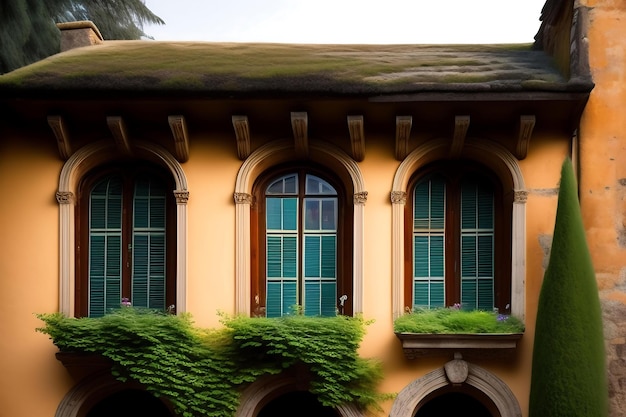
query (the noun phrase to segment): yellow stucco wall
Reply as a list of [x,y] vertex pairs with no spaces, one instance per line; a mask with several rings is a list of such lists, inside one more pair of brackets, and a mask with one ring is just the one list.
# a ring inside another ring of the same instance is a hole
[[[6,200],[0,207],[0,292],[3,296],[0,309],[3,336],[0,340],[3,376],[0,380],[0,402],[3,416],[52,416],[64,396],[75,383],[54,356],[56,350],[47,337],[34,331],[40,323],[33,314],[58,311],[59,261],[59,208],[55,198],[60,171],[63,165],[51,134],[43,133],[40,138],[20,138],[16,132],[5,132],[0,147],[0,188]],[[233,200],[235,180],[241,161],[237,159],[232,137],[198,135],[191,138],[189,161],[183,164],[190,192],[188,207],[188,283],[187,309],[200,327],[218,326],[217,311],[235,312],[235,206]],[[369,194],[365,209],[365,236],[364,317],[375,321],[369,327],[361,351],[362,356],[379,358],[384,366],[386,376],[380,390],[397,393],[412,381],[441,366],[452,357],[437,357],[407,361],[392,330],[391,255],[392,208],[389,197],[394,174],[400,162],[394,159],[393,140],[368,135],[365,160],[359,164]],[[526,416],[529,387],[535,312],[546,254],[540,238],[552,234],[560,166],[569,149],[569,138],[537,135],[531,144],[529,155],[520,164],[529,194],[527,204],[527,223],[526,296],[527,330],[512,360],[482,359],[473,362],[498,376],[511,388]],[[380,416],[388,415],[393,401],[387,401]]]

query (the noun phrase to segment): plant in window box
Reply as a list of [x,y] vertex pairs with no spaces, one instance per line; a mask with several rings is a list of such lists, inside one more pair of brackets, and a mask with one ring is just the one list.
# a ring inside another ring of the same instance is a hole
[[463,350],[490,349],[511,349],[515,348],[525,329],[523,322],[514,316],[500,314],[496,311],[472,310],[464,310],[458,303],[448,308],[417,309],[397,318],[394,322],[394,330],[396,335],[401,341],[406,356],[411,359],[446,349]]

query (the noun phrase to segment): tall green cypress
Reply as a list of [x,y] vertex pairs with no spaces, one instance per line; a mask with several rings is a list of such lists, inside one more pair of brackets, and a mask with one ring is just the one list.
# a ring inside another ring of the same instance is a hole
[[529,410],[529,417],[606,417],[608,413],[608,392],[601,310],[595,274],[585,236],[577,193],[577,188],[571,161],[567,158],[562,167],[556,220],[549,263],[541,289],[537,314],[534,345]]

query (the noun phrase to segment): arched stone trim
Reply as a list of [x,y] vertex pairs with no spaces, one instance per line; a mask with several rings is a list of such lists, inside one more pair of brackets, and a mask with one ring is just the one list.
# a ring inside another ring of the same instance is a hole
[[[518,402],[511,390],[500,378],[480,367],[456,358],[445,366],[458,362],[463,364],[467,372],[463,384],[467,384],[483,393],[491,401],[501,417],[521,417],[521,410]],[[394,402],[389,417],[410,417],[414,416],[423,400],[432,393],[451,384],[451,375],[447,375],[450,371],[443,367],[431,372],[422,377],[415,380],[408,385],[399,393]]]
[[[59,205],[59,221],[60,239],[59,254],[60,258],[59,283],[59,311],[68,316],[73,316],[74,312],[75,266],[74,268],[75,248],[74,210],[76,192],[80,179],[91,169],[105,163],[119,158],[119,154],[114,144],[107,141],[100,141],[86,145],[73,154],[66,162],[61,171],[58,190],[56,194]],[[176,198],[176,224],[177,270],[176,275],[177,289],[176,312],[186,312],[187,239],[187,205],[188,193],[186,177],[181,165],[167,150],[156,144],[138,141],[133,143],[133,147],[136,157],[147,160],[164,167],[170,171],[175,182],[176,189],[173,191]]]
[[[265,376],[260,378],[245,389],[242,393],[239,407],[234,417],[256,417],[262,408],[274,399],[289,392],[309,390],[309,380],[295,372],[285,372],[278,375]],[[362,413],[357,407],[352,404],[345,404],[335,408],[341,417],[363,417]]]
[[[234,193],[236,200],[236,264],[235,269],[236,281],[235,285],[236,297],[236,314],[250,315],[250,247],[251,243],[250,224],[250,206],[253,202],[237,197],[243,195],[252,195],[252,187],[257,177],[267,169],[277,164],[298,158],[292,141],[280,141],[269,142],[252,153],[244,162],[238,172]],[[309,146],[309,159],[323,164],[328,167],[341,178],[344,183],[351,185],[354,196],[359,196],[358,204],[354,204],[353,251],[353,308],[355,314],[363,312],[364,231],[364,213],[366,192],[362,175],[358,164],[344,152],[333,145],[322,142],[312,142]]]
[[[444,140],[432,140],[420,146],[408,155],[398,168],[394,177],[391,191],[392,199],[392,297],[393,319],[403,314],[404,286],[404,207],[405,201],[397,196],[407,195],[407,185],[412,175],[421,168],[434,161],[446,159],[448,155],[449,143]],[[525,183],[517,159],[504,147],[496,143],[478,138],[473,138],[467,141],[463,149],[462,157],[477,161],[493,170],[501,179],[504,190],[512,193],[516,196],[523,195],[525,190]],[[525,316],[526,232],[526,200],[522,198],[515,198],[513,203],[512,216],[511,301],[512,314],[524,320]]]
[[123,383],[113,378],[108,370],[107,371],[95,374],[80,380],[65,396],[60,403],[54,417],[79,417],[84,416],[100,401],[122,390],[131,389],[143,390],[144,389],[140,384],[129,382]]

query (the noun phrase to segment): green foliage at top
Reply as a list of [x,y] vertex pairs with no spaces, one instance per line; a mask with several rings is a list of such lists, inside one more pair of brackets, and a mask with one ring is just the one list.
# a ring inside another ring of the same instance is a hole
[[143,23],[164,24],[163,20],[151,12],[141,0],[0,0],[0,37],[2,44],[0,51],[0,74],[23,66],[59,52],[60,35],[55,23],[85,20],[90,20],[94,22],[105,39],[139,39],[144,36]]
[[567,158],[562,167],[557,213],[549,265],[546,271],[540,294],[537,314],[533,356],[529,411],[529,417],[606,417],[608,413],[608,394],[601,310],[595,274],[587,244],[578,200],[576,183],[571,161]]
[[365,409],[377,406],[377,402],[387,397],[375,391],[382,377],[380,364],[358,357],[357,350],[365,331],[365,322],[360,318],[344,317],[314,318],[297,315],[280,318],[223,317],[223,329],[200,329],[194,326],[189,316],[176,316],[133,308],[122,308],[101,318],[68,318],[58,313],[38,315],[45,325],[37,330],[50,336],[54,343],[61,351],[99,354],[113,361],[113,375],[122,381],[131,379],[139,382],[157,397],[166,397],[173,405],[179,416],[232,416],[238,406],[240,389],[263,375],[276,374],[295,366],[304,366],[311,375],[310,390],[323,405],[334,407],[350,402]]
[[454,308],[438,308],[436,309],[421,309],[399,317],[394,322],[394,331],[400,333],[453,334],[492,333],[496,334],[509,333],[522,333],[525,329],[524,324],[516,317],[478,310],[465,310]]

